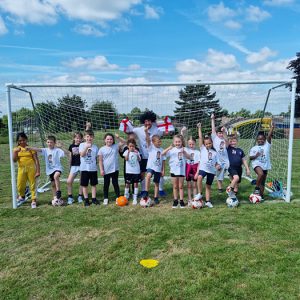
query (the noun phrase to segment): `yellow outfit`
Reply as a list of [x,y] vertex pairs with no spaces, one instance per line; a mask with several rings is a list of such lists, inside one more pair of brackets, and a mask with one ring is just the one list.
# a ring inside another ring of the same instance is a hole
[[32,201],[36,201],[36,165],[33,156],[36,152],[37,151],[30,150],[26,150],[28,149],[18,146],[22,149],[21,150],[18,154],[18,166],[17,187],[18,193],[21,197],[25,197],[25,192],[27,180],[29,182],[29,186],[31,193],[31,197]]

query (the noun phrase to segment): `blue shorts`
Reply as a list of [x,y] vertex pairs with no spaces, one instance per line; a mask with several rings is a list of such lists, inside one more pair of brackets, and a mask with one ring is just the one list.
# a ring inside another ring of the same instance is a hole
[[211,173],[208,173],[202,170],[199,170],[199,175],[203,177],[203,178],[206,177],[206,184],[211,186],[213,182],[215,175]]
[[153,182],[155,183],[159,183],[161,177],[161,173],[159,172],[157,172],[152,169],[147,169],[147,173],[151,173],[151,178],[153,174],[154,175],[153,178]]

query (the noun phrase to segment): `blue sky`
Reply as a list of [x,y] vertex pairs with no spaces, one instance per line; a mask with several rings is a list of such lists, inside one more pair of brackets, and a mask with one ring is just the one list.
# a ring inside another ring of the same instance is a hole
[[295,53],[300,51],[300,2],[295,0],[231,1],[207,1],[179,0],[175,1],[117,0],[13,0],[0,0],[0,87],[4,91],[4,84],[12,82],[60,82],[147,82],[156,81],[231,80],[287,79],[292,77],[292,73],[286,69],[288,62],[295,57]]

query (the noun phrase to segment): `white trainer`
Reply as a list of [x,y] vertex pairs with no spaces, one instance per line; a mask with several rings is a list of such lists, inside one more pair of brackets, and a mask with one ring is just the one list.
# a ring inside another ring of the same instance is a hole
[[108,199],[104,199],[103,204],[104,205],[108,205]]
[[211,202],[209,201],[208,200],[205,204],[205,206],[207,206],[209,208],[213,208],[213,206]]
[[32,201],[34,202],[31,202],[31,208],[33,209],[37,208],[37,206],[36,201]]
[[82,203],[83,201],[83,200],[82,196],[78,196],[78,197],[77,201],[78,199],[78,203]]
[[199,193],[195,195],[193,200],[196,201],[198,201],[202,199],[202,195]]
[[72,197],[68,197],[67,202],[68,205],[72,205],[74,200],[73,199]]

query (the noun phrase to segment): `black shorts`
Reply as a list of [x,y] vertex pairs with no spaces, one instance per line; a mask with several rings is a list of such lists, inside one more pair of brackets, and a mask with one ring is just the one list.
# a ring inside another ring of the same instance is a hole
[[172,173],[171,172],[171,177],[186,177],[183,175],[176,175]]
[[54,180],[54,176],[56,172],[60,173],[61,175],[62,172],[57,170],[55,171],[49,175],[49,178],[52,183]]
[[240,183],[242,178],[242,173],[243,171],[241,167],[229,167],[228,170],[229,175],[232,177],[235,175],[238,175],[239,176],[239,180],[238,183]]
[[145,173],[147,170],[146,166],[147,166],[148,159],[141,159],[140,163],[140,167],[141,173]]
[[141,175],[139,174],[132,174],[126,173],[125,176],[125,182],[128,184],[137,183],[141,181]]
[[97,171],[81,171],[80,176],[80,185],[84,187],[87,187],[89,184],[89,182],[91,186],[94,186],[98,184],[98,176]]
[[199,175],[203,177],[201,178],[205,178],[206,176],[206,185],[207,185],[211,186],[214,180],[215,174],[209,173],[202,170],[199,170]]
[[150,173],[152,178],[153,175],[153,182],[155,183],[159,183],[160,181],[161,176],[161,172],[156,172],[152,169],[147,169],[147,173]]

